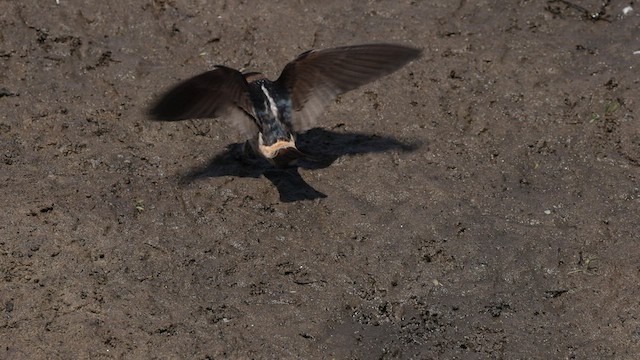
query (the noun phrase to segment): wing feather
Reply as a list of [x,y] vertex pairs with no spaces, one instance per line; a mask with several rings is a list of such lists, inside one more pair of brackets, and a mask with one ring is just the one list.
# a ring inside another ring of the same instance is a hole
[[289,91],[292,98],[294,112],[293,117],[294,126],[297,131],[305,130],[312,126],[323,111],[338,95],[357,88],[395,71],[414,59],[420,56],[421,51],[415,48],[392,44],[369,44],[365,45],[348,46],[322,50],[312,50],[301,54],[286,66],[276,82]]
[[186,80],[180,83],[169,90],[150,108],[149,114],[154,120],[163,121],[174,121],[199,118],[210,118],[225,117],[229,119],[235,127],[247,136],[252,136],[256,133],[257,128],[251,116],[252,110],[248,94],[248,84],[243,75],[239,71],[222,66],[218,66],[214,69]]

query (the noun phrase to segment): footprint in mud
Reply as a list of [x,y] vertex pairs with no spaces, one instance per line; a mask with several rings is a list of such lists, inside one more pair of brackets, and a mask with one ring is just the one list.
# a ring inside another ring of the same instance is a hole
[[345,155],[351,155],[375,152],[382,152],[391,150],[414,151],[419,144],[402,142],[391,137],[386,137],[356,133],[337,132],[316,128],[299,135],[296,141],[300,150],[310,157],[302,159],[294,166],[282,169],[274,167],[262,158],[248,158],[243,155],[243,143],[236,143],[228,145],[225,151],[215,156],[207,165],[195,168],[182,176],[182,182],[189,182],[203,178],[228,176],[257,178],[264,175],[278,190],[281,202],[291,202],[303,200],[311,200],[328,196],[316,190],[303,179],[299,173],[298,168],[313,170],[326,168],[339,158]]

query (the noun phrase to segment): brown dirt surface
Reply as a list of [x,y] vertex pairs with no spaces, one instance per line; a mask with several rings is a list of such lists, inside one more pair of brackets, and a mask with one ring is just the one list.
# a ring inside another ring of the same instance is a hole
[[[0,3],[0,359],[212,358],[635,359],[640,351],[640,129],[639,121],[640,5],[630,1],[496,1],[238,1],[154,0],[132,1],[26,0]],[[392,75],[338,98],[314,129],[300,136],[301,147],[332,157],[329,164],[282,170],[249,166],[237,157],[242,139],[224,119],[162,123],[149,121],[145,113],[154,98],[178,81],[223,64],[237,69],[260,70],[274,79],[285,64],[304,50],[379,41],[408,44],[424,49],[423,56]]]

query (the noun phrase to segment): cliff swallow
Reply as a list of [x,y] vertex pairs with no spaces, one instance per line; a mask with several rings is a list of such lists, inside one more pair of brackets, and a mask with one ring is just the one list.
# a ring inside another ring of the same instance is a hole
[[322,112],[338,95],[357,88],[395,71],[420,55],[419,49],[393,44],[368,44],[306,51],[287,64],[277,80],[271,82],[263,74],[255,72],[244,73],[219,65],[212,70],[179,83],[162,96],[150,110],[151,117],[157,120],[170,121],[198,118],[227,117],[249,138],[248,142],[255,153],[261,155],[277,167],[285,167],[306,156],[297,149],[294,135],[311,127]]

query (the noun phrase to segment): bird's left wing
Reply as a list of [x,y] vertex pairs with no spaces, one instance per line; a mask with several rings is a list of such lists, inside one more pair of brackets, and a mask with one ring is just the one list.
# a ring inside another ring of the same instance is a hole
[[169,90],[150,108],[149,114],[154,120],[163,121],[172,121],[201,118],[210,118],[223,117],[227,118],[245,135],[250,137],[256,134],[257,128],[252,118],[253,112],[248,93],[248,85],[243,75],[239,71],[222,66],[217,66],[214,70],[209,71],[186,80],[180,83]]

